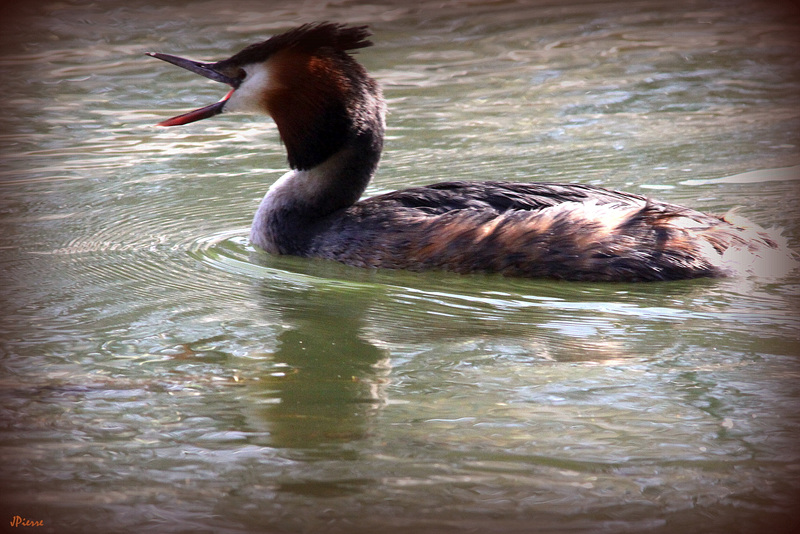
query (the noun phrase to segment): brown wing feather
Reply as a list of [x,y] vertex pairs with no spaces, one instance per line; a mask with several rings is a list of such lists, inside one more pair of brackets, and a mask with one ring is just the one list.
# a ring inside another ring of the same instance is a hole
[[[667,280],[726,275],[721,256],[729,247],[754,246],[750,236],[742,237],[741,231],[721,218],[678,206],[649,200],[644,197],[585,186],[549,184],[469,184],[449,183],[430,188],[419,188],[372,198],[353,206],[340,216],[318,242],[326,244],[314,250],[312,254],[359,266],[417,270],[438,269],[464,273],[496,272],[504,275],[594,281],[644,281]],[[464,195],[464,189],[478,186],[480,194]],[[772,247],[769,241],[763,240],[757,246]]]

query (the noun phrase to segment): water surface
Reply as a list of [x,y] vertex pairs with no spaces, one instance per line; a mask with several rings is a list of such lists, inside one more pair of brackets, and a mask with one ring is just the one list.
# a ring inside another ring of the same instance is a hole
[[144,56],[151,50],[213,60],[303,22],[324,19],[372,25],[376,45],[357,56],[383,84],[390,108],[385,156],[369,194],[450,179],[562,180],[603,185],[721,213],[735,207],[758,224],[782,226],[792,246],[799,248],[798,198],[800,67],[798,11],[786,3],[669,1],[537,2],[276,2],[130,3],[36,3],[19,7],[3,36],[0,189],[1,332],[0,351],[2,522],[16,515],[45,522],[41,532],[507,532],[788,532],[796,525],[800,482],[800,325],[796,316],[800,277],[640,284],[584,284],[481,276],[360,270],[325,262],[267,256],[247,243],[250,218],[266,188],[286,170],[285,155],[270,120],[228,115],[181,128],[153,128],[160,119],[219,100],[225,88]]

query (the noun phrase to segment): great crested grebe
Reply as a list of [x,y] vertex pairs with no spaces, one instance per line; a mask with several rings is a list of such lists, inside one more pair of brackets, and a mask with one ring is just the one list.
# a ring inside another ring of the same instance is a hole
[[462,273],[493,272],[505,275],[595,281],[648,281],[723,276],[749,271],[759,262],[794,263],[793,255],[778,238],[744,220],[708,215],[688,208],[657,201],[639,195],[580,184],[479,182],[453,181],[399,191],[359,200],[377,168],[383,146],[385,105],[380,87],[348,52],[372,45],[368,28],[325,22],[305,25],[249,46],[227,59],[207,64],[160,53],[148,54],[232,87],[218,103],[163,121],[160,126],[182,125],[226,112],[255,112],[272,116],[288,154],[289,171],[269,188],[255,215],[250,236],[251,242],[267,252],[329,259],[360,267],[420,270],[437,269]]

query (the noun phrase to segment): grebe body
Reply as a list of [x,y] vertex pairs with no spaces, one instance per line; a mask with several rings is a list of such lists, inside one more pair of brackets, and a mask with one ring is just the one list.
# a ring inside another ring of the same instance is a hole
[[150,55],[232,86],[226,97],[214,104],[161,122],[162,127],[185,124],[226,112],[255,112],[272,116],[285,146],[291,170],[271,186],[256,212],[250,235],[251,243],[271,253],[323,258],[361,267],[419,270],[436,269],[465,273],[490,272],[514,276],[596,281],[647,281],[726,276],[756,270],[767,263],[770,270],[789,270],[795,265],[795,256],[779,238],[745,220],[731,216],[720,217],[633,194],[581,184],[480,182],[453,181],[408,189],[359,200],[376,171],[383,146],[385,103],[379,86],[349,52],[371,45],[368,28],[321,23],[305,25],[248,47],[226,60],[207,64],[156,52]]

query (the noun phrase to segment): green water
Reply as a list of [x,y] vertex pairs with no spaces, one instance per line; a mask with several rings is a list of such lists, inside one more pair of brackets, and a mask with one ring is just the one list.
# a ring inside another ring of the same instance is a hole
[[797,214],[800,149],[800,13],[787,3],[662,1],[561,3],[539,1],[365,2],[34,2],[6,9],[0,60],[3,112],[0,118],[0,478],[0,525],[18,516],[44,523],[34,532],[406,532],[423,533],[503,532],[792,532],[800,502],[800,275],[780,280],[712,280],[640,285],[563,283],[435,273],[373,272],[323,262],[267,256],[247,243],[250,219],[267,187],[287,169],[275,126],[268,119],[227,115],[180,128],[155,128],[157,121],[220,99],[225,88],[144,56],[152,50],[211,61],[305,21],[324,20],[371,24],[376,45],[357,57],[381,81],[390,107],[386,153],[369,194],[450,179],[556,180],[589,183],[640,193],[718,213],[732,208],[764,226],[782,226],[792,246],[800,248]]

